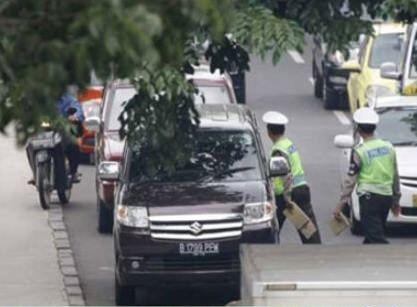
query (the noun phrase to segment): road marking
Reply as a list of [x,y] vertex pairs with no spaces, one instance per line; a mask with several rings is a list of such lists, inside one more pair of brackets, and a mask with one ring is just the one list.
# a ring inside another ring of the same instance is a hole
[[313,77],[311,77],[308,79],[312,85],[314,85],[314,81]]
[[304,60],[298,51],[294,50],[289,50],[288,53],[294,61],[298,64],[304,64],[305,62]]
[[339,121],[342,125],[350,125],[351,123],[350,119],[348,118],[344,112],[340,111],[333,111],[333,112]]
[[109,271],[114,272],[114,268],[113,267],[103,266],[98,268],[100,269],[98,270],[105,271]]

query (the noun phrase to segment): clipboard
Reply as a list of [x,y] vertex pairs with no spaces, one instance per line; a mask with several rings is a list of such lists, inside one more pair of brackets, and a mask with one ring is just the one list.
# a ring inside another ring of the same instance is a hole
[[342,213],[340,213],[339,218],[334,217],[329,221],[329,225],[331,229],[335,236],[337,236],[341,234],[344,231],[351,226],[350,222],[346,216]]
[[283,211],[284,216],[295,226],[297,230],[301,232],[303,236],[307,239],[309,239],[317,230],[316,226],[314,224],[306,214],[300,208],[295,202],[291,201],[288,202],[291,204],[292,208],[285,208]]

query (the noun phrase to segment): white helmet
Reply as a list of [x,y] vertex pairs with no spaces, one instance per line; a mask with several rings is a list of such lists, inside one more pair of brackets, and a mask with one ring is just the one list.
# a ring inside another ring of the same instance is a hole
[[379,123],[379,116],[374,110],[374,109],[366,107],[365,107],[357,109],[353,115],[353,119],[356,124],[364,124],[375,125]]
[[279,112],[273,111],[268,111],[263,115],[262,119],[264,123],[269,124],[280,125],[284,125],[288,124],[289,121],[287,117],[283,114]]

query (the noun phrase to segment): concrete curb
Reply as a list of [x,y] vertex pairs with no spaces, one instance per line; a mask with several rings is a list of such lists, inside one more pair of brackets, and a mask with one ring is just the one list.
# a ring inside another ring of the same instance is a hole
[[83,293],[80,284],[79,277],[67,231],[63,218],[63,211],[61,205],[51,205],[51,207],[48,211],[48,223],[52,231],[54,244],[57,252],[58,264],[62,275],[66,297],[69,306],[86,306]]

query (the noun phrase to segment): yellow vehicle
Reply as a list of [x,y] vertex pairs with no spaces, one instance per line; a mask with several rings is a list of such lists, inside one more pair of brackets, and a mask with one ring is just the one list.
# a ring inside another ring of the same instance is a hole
[[397,67],[399,67],[404,46],[404,39],[406,28],[404,25],[395,23],[379,23],[374,25],[374,36],[368,36],[361,40],[359,52],[358,60],[352,60],[345,63],[344,66],[352,71],[348,80],[347,87],[350,109],[352,113],[359,107],[374,105],[373,103],[377,97],[393,95],[399,92],[399,82],[392,79],[382,78],[380,75],[380,65],[387,62],[395,63]]

